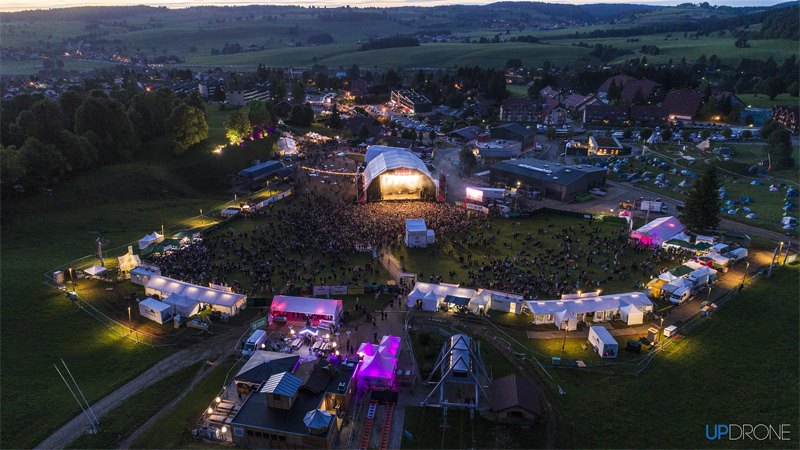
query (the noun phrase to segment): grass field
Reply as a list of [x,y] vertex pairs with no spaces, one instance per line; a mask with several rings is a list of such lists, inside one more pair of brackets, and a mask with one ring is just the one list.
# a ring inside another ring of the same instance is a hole
[[[705,440],[705,423],[763,423],[777,425],[788,422],[795,431],[800,424],[800,412],[798,408],[800,356],[797,344],[799,338],[797,325],[800,315],[796,294],[800,288],[798,267],[777,271],[771,279],[761,279],[727,304],[687,337],[661,353],[642,376],[634,378],[568,371],[555,371],[556,382],[562,386],[566,394],[558,397],[569,446],[579,448],[635,447],[640,448],[663,448],[666,442],[672,448],[707,448],[722,445]],[[724,446],[740,448],[767,447],[797,448],[798,434],[791,433],[791,442],[763,441],[726,442]],[[598,420],[598,410],[603,420]]]
[[[533,254],[543,254],[550,250],[556,251],[560,241],[545,235],[541,236],[537,235],[537,229],[552,226],[550,233],[569,226],[576,226],[585,220],[576,218],[545,213],[522,219],[495,219],[492,225],[499,229],[496,238],[480,250],[472,250],[457,242],[457,238],[446,236],[437,236],[442,248],[408,248],[403,245],[396,245],[393,249],[393,253],[408,270],[419,275],[419,281],[429,281],[430,276],[434,274],[441,275],[445,283],[456,283],[469,288],[488,287],[470,285],[468,271],[478,269],[465,267],[459,259],[470,256],[478,263],[488,256],[513,258],[522,247]],[[627,292],[632,289],[637,279],[633,276],[626,280],[622,280],[617,277],[606,281],[605,273],[601,265],[610,262],[613,255],[603,256],[597,255],[593,265],[584,267],[592,280],[604,280],[602,286],[605,293]],[[614,223],[594,221],[593,226],[600,226],[604,236],[613,236],[621,230],[621,225]],[[641,261],[646,255],[630,252],[625,255],[627,261]],[[529,244],[522,241],[529,232],[533,238],[541,241],[539,245]],[[587,249],[585,239],[580,245],[576,245],[575,250]],[[449,272],[454,272],[456,276],[450,277]],[[520,233],[516,238],[513,233]]]
[[197,363],[179,371],[172,375],[157,382],[141,391],[121,404],[102,419],[97,433],[93,435],[88,433],[82,435],[70,444],[67,448],[78,448],[113,449],[118,448],[120,443],[147,420],[163,406],[180,393],[196,374],[202,363]]
[[131,448],[181,448],[194,447],[197,443],[192,438],[190,432],[209,403],[220,391],[225,381],[228,373],[234,374],[241,363],[234,364],[233,360],[229,359],[209,371],[188,394],[174,405],[153,427],[146,431],[132,444]]
[[777,96],[774,100],[770,100],[768,96],[755,94],[737,94],[738,97],[748,106],[756,108],[771,108],[776,105],[797,105],[800,100],[798,97],[793,97],[786,93]]
[[164,224],[167,228],[229,199],[225,191],[228,173],[246,167],[252,159],[263,159],[269,150],[250,145],[216,156],[197,148],[176,158],[162,142],[146,143],[141,158],[133,163],[101,168],[56,186],[53,195],[31,194],[15,199],[4,199],[2,211],[2,270],[0,292],[3,300],[0,383],[4,395],[0,413],[3,423],[0,445],[6,448],[32,447],[80,411],[52,365],[63,357],[91,403],[140,373],[173,351],[170,347],[154,348],[138,345],[114,333],[77,308],[60,293],[43,284],[43,272],[95,251],[95,238],[102,234],[112,248],[133,241]]

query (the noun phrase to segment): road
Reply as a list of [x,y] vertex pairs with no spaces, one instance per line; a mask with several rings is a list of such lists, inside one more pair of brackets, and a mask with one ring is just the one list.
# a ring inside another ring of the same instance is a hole
[[[176,372],[197,362],[215,360],[226,354],[236,345],[241,334],[249,327],[245,324],[239,327],[231,329],[202,342],[177,352],[163,359],[146,371],[93,404],[92,408],[95,414],[101,422],[103,416],[114,409],[130,397],[156,382]],[[34,448],[43,449],[63,448],[71,443],[84,432],[88,431],[89,425],[86,417],[81,413],[72,419]]]

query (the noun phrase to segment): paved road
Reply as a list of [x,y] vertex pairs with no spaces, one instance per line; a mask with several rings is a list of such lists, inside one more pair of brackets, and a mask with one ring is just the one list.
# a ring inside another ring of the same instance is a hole
[[[102,417],[111,411],[133,395],[156,382],[176,372],[197,362],[214,360],[229,351],[238,341],[240,336],[249,325],[243,325],[240,327],[234,328],[188,348],[181,350],[163,359],[149,369],[132,380],[93,404],[92,408],[102,423]],[[36,446],[35,449],[44,449],[63,448],[72,442],[83,433],[88,431],[89,425],[85,416],[81,413],[68,422],[50,436]]]

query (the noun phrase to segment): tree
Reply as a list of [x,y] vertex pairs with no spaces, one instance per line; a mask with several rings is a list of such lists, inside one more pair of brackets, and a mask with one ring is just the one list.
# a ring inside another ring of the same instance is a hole
[[768,96],[770,100],[774,100],[777,96],[785,91],[786,87],[782,79],[775,76],[773,76],[766,79],[764,83],[764,93]]
[[709,138],[711,134],[711,131],[708,129],[702,129],[700,133],[700,137],[704,140]]
[[59,134],[63,127],[63,118],[59,104],[55,101],[46,99],[33,104],[30,109],[20,113],[14,125],[11,129],[17,138],[17,142],[23,142],[30,137],[35,137],[44,142],[50,144],[57,144]]
[[631,138],[633,134],[633,129],[630,127],[628,127],[623,130],[623,139],[631,139]]
[[358,132],[358,140],[362,142],[367,140],[370,136],[370,132],[368,128],[365,124],[363,124],[359,127]]
[[35,137],[32,137],[28,139],[20,150],[25,163],[25,170],[26,174],[25,179],[26,185],[38,187],[47,186],[56,181],[69,169],[67,162],[63,155],[58,151],[54,145],[44,143]]
[[72,171],[83,171],[91,168],[98,162],[98,149],[93,146],[89,138],[85,136],[79,136],[67,130],[62,130],[59,137],[59,142],[57,145],[67,162]]
[[689,141],[691,137],[691,130],[687,129],[683,129],[682,131],[681,129],[681,139],[684,141]]
[[667,141],[671,140],[672,132],[670,128],[669,127],[665,127],[665,128],[661,130],[660,135],[661,140],[663,141]]
[[240,145],[254,130],[249,118],[249,111],[247,107],[243,107],[229,113],[224,123],[224,125],[226,132],[226,137],[231,144]]
[[640,136],[643,141],[647,141],[652,136],[653,132],[653,130],[649,128],[645,128],[640,132]]
[[292,125],[299,126],[308,126],[307,119],[303,105],[296,105],[291,109],[289,117],[289,121]]
[[328,120],[328,127],[332,129],[341,129],[343,125],[341,119],[337,104],[334,103],[331,115]]
[[753,136],[752,132],[749,130],[743,130],[741,134],[742,139],[743,139],[747,140],[752,138]]
[[215,90],[212,98],[215,102],[222,103],[226,100],[226,93],[224,88],[222,85],[218,85]]
[[67,90],[59,96],[58,101],[62,114],[63,124],[64,128],[71,131],[74,131],[75,117],[75,113],[82,103],[84,98],[82,94],[74,90]]
[[305,87],[301,82],[297,81],[292,84],[292,90],[291,88],[292,95],[294,102],[305,102]]
[[462,171],[465,175],[469,175],[473,173],[477,167],[478,163],[476,157],[472,151],[469,147],[465,147],[460,151],[459,155]]
[[199,109],[205,113],[205,103],[197,91],[193,91],[184,101],[187,105],[192,106]]
[[546,131],[546,138],[547,140],[551,140],[555,139],[556,135],[556,131],[554,127],[550,126],[549,126]]
[[249,112],[248,112],[250,121],[253,126],[262,126],[270,123],[270,115],[269,111],[265,102],[258,100],[252,100],[247,102],[246,106]]
[[209,129],[205,115],[199,108],[185,104],[181,104],[173,112],[170,118],[170,126],[175,141],[174,150],[176,154],[184,152],[190,147],[208,138],[208,129]]
[[788,169],[794,167],[794,160],[792,157],[792,152],[791,133],[782,126],[769,133],[767,140],[767,146],[766,151],[770,158],[771,162],[771,168],[774,170]]
[[723,137],[726,139],[730,139],[732,135],[732,131],[730,127],[724,127],[721,132]]
[[0,180],[4,189],[11,187],[24,178],[26,174],[26,167],[25,160],[21,152],[14,146],[0,146]]
[[313,123],[315,118],[315,114],[313,110],[313,109],[309,103],[305,103],[303,107],[303,112],[305,116],[305,126],[311,126]]
[[436,140],[437,136],[436,132],[433,130],[432,129],[429,133],[429,142],[432,143]]
[[75,119],[75,130],[76,134],[85,136],[98,151],[99,162],[106,164],[113,162],[130,161],[139,148],[139,139],[132,123],[122,104],[100,92],[103,95],[93,94],[86,98],[76,112]]
[[688,228],[698,232],[713,231],[717,229],[720,221],[720,202],[718,190],[719,187],[715,165],[709,165],[701,176],[690,190],[686,198],[685,205],[682,217]]

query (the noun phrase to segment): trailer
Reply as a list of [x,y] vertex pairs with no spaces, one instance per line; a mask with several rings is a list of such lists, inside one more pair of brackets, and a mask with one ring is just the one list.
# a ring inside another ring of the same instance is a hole
[[244,345],[242,352],[242,356],[248,356],[252,355],[256,351],[260,349],[266,340],[267,336],[266,331],[261,329],[258,329],[253,332]]
[[747,258],[748,254],[748,250],[743,247],[739,247],[724,254],[723,256],[729,259],[732,264],[739,261]]
[[588,339],[590,343],[600,356],[602,358],[616,358],[618,351],[618,343],[608,331],[605,327],[599,326],[591,326],[589,332]]

